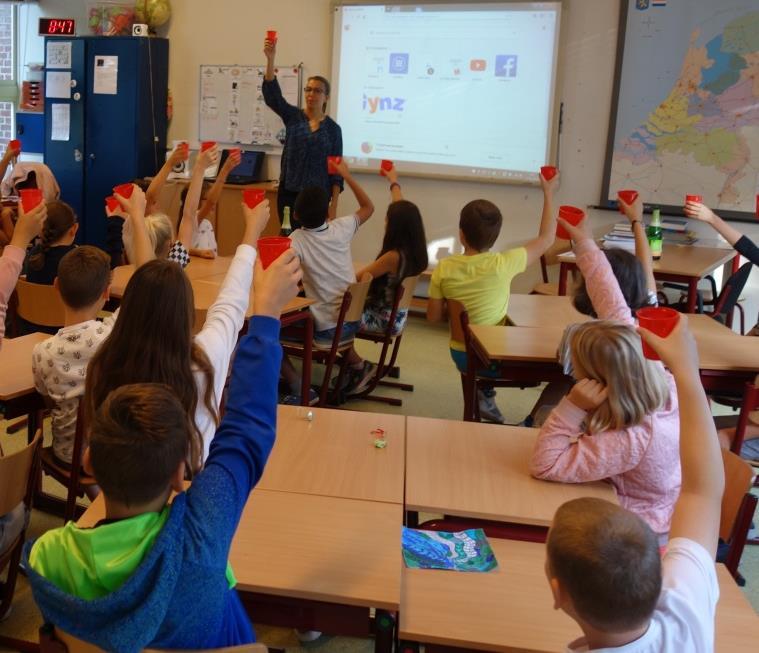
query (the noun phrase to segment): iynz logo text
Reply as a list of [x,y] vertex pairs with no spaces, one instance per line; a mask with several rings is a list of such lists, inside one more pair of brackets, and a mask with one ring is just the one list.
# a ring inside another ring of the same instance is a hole
[[405,98],[380,97],[378,96],[370,97],[363,94],[362,108],[365,112],[367,109],[371,115],[379,111],[393,111],[404,112]]

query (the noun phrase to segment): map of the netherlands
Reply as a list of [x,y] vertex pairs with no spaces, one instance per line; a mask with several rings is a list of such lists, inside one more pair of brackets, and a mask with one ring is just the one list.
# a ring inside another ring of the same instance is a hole
[[753,212],[755,196],[759,187],[759,7],[757,2],[732,0],[669,0],[665,3],[646,3],[630,0],[607,199],[614,199],[619,188],[638,188],[647,202],[681,207],[685,193],[701,193],[708,205],[727,210]]

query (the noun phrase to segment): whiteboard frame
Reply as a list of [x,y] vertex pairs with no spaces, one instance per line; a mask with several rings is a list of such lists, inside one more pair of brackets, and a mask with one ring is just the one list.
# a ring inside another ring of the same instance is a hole
[[[559,168],[562,106],[560,95],[563,81],[563,63],[564,41],[566,32],[567,10],[564,0],[550,0],[559,4],[559,19],[557,23],[559,33],[554,50],[554,60],[556,64],[553,69],[552,92],[552,101],[549,110],[549,126],[548,135],[549,143],[547,164],[553,160]],[[392,2],[385,0],[332,0],[330,5],[332,38],[330,45],[332,99],[339,91],[339,78],[337,72],[339,68],[339,62],[335,60],[335,13],[340,7],[359,5],[400,5],[439,4],[444,5],[464,3],[468,0],[411,0],[396,0]],[[539,175],[536,170],[535,180],[525,179],[518,180],[498,178],[478,177],[440,173],[423,173],[404,170],[404,162],[399,161],[397,167],[399,173],[405,177],[487,184],[503,186],[540,187]],[[525,4],[540,0],[476,0],[476,4]],[[377,169],[351,168],[352,173],[377,175]]]

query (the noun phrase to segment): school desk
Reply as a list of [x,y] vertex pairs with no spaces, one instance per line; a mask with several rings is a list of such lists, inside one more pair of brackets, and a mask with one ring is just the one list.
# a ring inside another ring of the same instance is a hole
[[[259,487],[264,489],[402,504],[404,497],[404,478],[406,422],[404,416],[330,409],[282,406],[278,407],[277,438]],[[383,436],[386,443],[385,448],[376,448],[374,440]],[[312,415],[312,420],[307,419],[308,410]],[[373,432],[381,428],[385,434]]]
[[[687,284],[688,288],[687,307],[686,312],[694,313],[696,309],[698,281],[719,267],[727,263],[738,256],[732,248],[725,247],[690,245],[692,246],[676,245],[665,243],[661,259],[653,262],[653,273],[657,280],[678,282]],[[567,276],[570,269],[576,269],[575,257],[574,252],[568,252],[557,256],[560,263],[559,284],[559,295],[565,295],[567,291]]]
[[[402,506],[394,503],[355,500],[266,490],[256,488],[248,500],[233,540],[229,558],[237,581],[237,589],[246,608],[255,622],[277,626],[319,630],[328,633],[367,637],[373,627],[376,631],[375,650],[389,653],[392,646],[401,591],[401,540]],[[104,517],[104,506],[101,494],[77,522],[82,527],[91,526]],[[372,623],[369,613],[371,607],[378,611]]]
[[[502,370],[501,379],[529,381],[549,381],[563,379],[563,373],[557,362],[556,355],[563,331],[563,327],[512,327],[471,325],[472,347],[479,366],[486,367],[490,362],[500,363]],[[742,393],[745,382],[752,381],[759,371],[759,344],[754,337],[737,335],[726,328],[721,331],[702,321],[707,316],[695,316],[694,323],[699,324],[693,330],[698,349],[701,380],[707,392]],[[473,385],[467,377],[465,381],[465,398],[469,399],[466,419],[473,419],[472,411],[474,392]]]
[[[191,262],[183,269],[190,280],[201,279],[225,275],[229,268],[233,257],[231,256],[219,256],[214,259],[206,259],[198,257],[191,257]],[[114,267],[113,271],[110,294],[112,298],[119,299],[123,297],[124,291],[135,270],[135,266],[131,264]]]
[[[582,635],[578,626],[563,612],[554,610],[552,597],[544,571],[545,545],[489,538],[499,565],[496,570],[486,573],[460,573],[433,570],[403,569],[399,638],[418,644],[425,644],[427,653],[438,653],[455,649],[470,649],[508,653],[516,652],[553,653],[566,650],[566,645]],[[720,595],[716,615],[716,653],[748,653],[756,650],[756,643],[759,639],[759,618],[722,564],[717,566]],[[413,646],[401,646],[401,650],[412,650]]]
[[568,500],[581,497],[593,497],[617,502],[613,486],[604,482],[568,484],[534,479],[529,472],[529,463],[539,429],[416,417],[407,417],[406,508],[411,513],[421,511],[501,522],[549,527],[557,508]]
[[28,437],[30,442],[38,426],[38,413],[44,406],[41,396],[36,392],[32,369],[32,353],[36,344],[48,338],[50,334],[40,333],[34,333],[11,339],[3,339],[0,349],[0,402],[4,419],[8,420],[28,414]]
[[568,296],[555,296],[532,294],[511,294],[509,299],[507,315],[508,320],[515,326],[545,326],[564,327],[573,323],[588,321],[591,317],[583,314],[576,310],[572,304],[572,298]]

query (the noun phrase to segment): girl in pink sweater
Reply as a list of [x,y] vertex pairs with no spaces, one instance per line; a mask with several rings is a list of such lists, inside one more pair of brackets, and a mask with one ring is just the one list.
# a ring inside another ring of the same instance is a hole
[[20,216],[14,230],[10,243],[4,248],[0,262],[0,345],[4,336],[7,307],[9,299],[14,289],[20,273],[28,245],[40,232],[47,215],[46,205],[43,202],[26,215],[19,204],[19,212]]
[[583,270],[587,290],[599,320],[576,326],[570,337],[572,365],[577,382],[568,395],[557,405],[541,428],[531,462],[531,473],[537,478],[566,482],[581,482],[609,479],[615,487],[622,506],[641,516],[664,543],[670,527],[672,511],[680,489],[679,436],[679,413],[674,380],[661,363],[643,359],[639,335],[634,331],[634,319],[606,258],[586,231],[563,224],[574,240],[578,266]]

